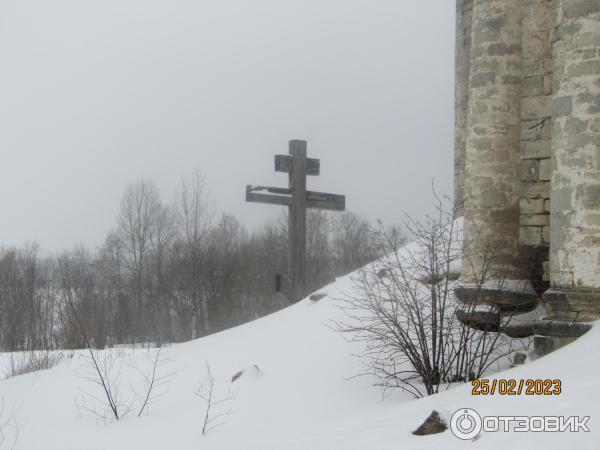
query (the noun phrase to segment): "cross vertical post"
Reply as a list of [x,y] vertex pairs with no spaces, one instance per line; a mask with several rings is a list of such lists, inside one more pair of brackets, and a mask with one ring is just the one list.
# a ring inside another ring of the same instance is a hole
[[289,208],[288,221],[288,274],[291,284],[291,292],[294,302],[305,295],[306,234],[306,167],[307,145],[306,141],[300,140],[291,140],[289,143],[289,153],[291,157],[291,165],[289,173],[289,188],[291,192],[291,204]]

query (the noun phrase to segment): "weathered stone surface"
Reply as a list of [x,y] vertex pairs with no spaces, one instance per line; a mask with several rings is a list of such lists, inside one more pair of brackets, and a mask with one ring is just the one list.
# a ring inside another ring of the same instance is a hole
[[553,117],[570,116],[572,112],[572,97],[568,96],[564,96],[562,97],[554,97],[552,103],[552,113]]
[[526,181],[537,181],[539,173],[539,161],[534,159],[525,160],[521,161],[520,173],[521,175],[521,180]]
[[568,1],[561,4],[562,8],[562,12],[565,18],[570,19],[577,19],[596,13],[600,12],[600,3],[596,0],[579,0],[575,1]]
[[[565,132],[574,134],[581,133],[587,130],[588,126],[588,122],[572,117],[567,119],[564,130]],[[598,101],[600,102],[600,97]]]
[[[529,312],[536,308],[539,303],[539,297],[533,292],[523,292],[510,290],[496,289],[492,289],[480,286],[459,286],[454,289],[455,296],[465,307],[461,308],[464,317],[468,317],[469,314],[475,314],[479,317],[485,317],[492,318],[496,316],[500,313],[504,314]],[[490,307],[489,311],[485,309],[476,311],[472,311],[475,305],[486,305]]]
[[511,208],[509,209],[505,208],[500,209],[496,209],[490,210],[490,215],[489,213],[490,218],[494,223],[499,224],[510,224],[515,223],[518,219],[520,212],[518,208]]
[[545,74],[543,78],[542,88],[542,92],[544,95],[548,95],[552,94],[553,90],[553,82],[552,75],[550,74]]
[[537,76],[527,77],[523,79],[523,96],[539,96],[543,94],[543,75],[535,75]]
[[577,288],[600,288],[600,240],[595,239],[600,233],[600,226],[590,221],[600,204],[600,166],[596,162],[600,153],[600,130],[591,129],[592,121],[600,116],[600,85],[597,80],[600,69],[600,59],[597,54],[600,49],[600,2],[583,0],[556,0],[562,14],[557,15],[557,40],[554,46],[555,72],[562,74],[555,80],[553,106],[552,137],[553,164],[551,200],[552,204],[550,231],[550,269],[551,285],[558,290]]
[[[518,245],[518,212],[520,182],[518,176],[520,170],[521,86],[522,81],[521,28],[521,2],[517,0],[473,0],[472,29],[470,56],[470,84],[465,153],[464,205],[466,234],[476,229],[481,241],[473,246],[473,253],[466,271],[472,275],[478,272],[478,266],[483,264],[483,246],[498,243],[497,248],[507,258],[512,257],[512,249]],[[512,276],[522,276],[527,270],[516,261],[508,266]],[[530,102],[532,111],[544,108],[543,102],[535,95]],[[481,243],[481,250],[474,248]],[[502,226],[496,226],[500,219]]]
[[537,199],[520,199],[520,214],[540,214],[545,212],[544,209],[545,200],[541,198]]
[[547,140],[537,140],[535,141],[526,141],[522,143],[522,152],[524,158],[537,158],[535,159],[549,158],[551,154],[551,141]]
[[420,436],[427,435],[436,434],[444,432],[447,428],[446,424],[437,411],[433,410],[431,414],[428,417],[412,434]]
[[[600,78],[600,0],[458,0],[457,5],[457,79],[455,167],[455,194],[464,206],[465,236],[477,236],[484,242],[505,250],[498,258],[516,280],[534,276],[538,293],[550,284],[554,290],[575,289],[600,289]],[[570,293],[563,302],[548,300],[548,308],[566,320],[584,316],[600,318],[600,297],[588,303],[577,300],[581,296]],[[485,261],[476,244],[462,279],[472,282],[472,275]],[[571,337],[538,338],[550,349],[570,341]],[[528,258],[531,271],[525,270],[523,264]],[[527,255],[516,262],[514,254]],[[491,296],[485,295],[483,301],[494,302]],[[543,258],[536,257],[538,251],[545,251]]]
[[533,328],[535,333],[539,335],[559,337],[580,337],[592,328],[592,323],[586,322],[571,322],[559,320],[552,320],[544,319],[533,322]]
[[545,307],[551,319],[567,321],[590,321],[600,317],[600,289],[580,287],[553,287],[545,292],[543,296]]
[[534,349],[535,353],[539,356],[543,356],[548,354],[568,344],[573,342],[576,338],[568,338],[550,337],[546,336],[536,335],[534,338]]
[[540,227],[535,227],[523,226],[519,228],[519,240],[522,245],[535,246],[543,244],[542,235],[542,231]]
[[455,131],[454,154],[454,205],[458,214],[462,216],[464,201],[465,157],[467,114],[469,102],[470,53],[471,43],[472,13],[472,0],[460,0],[456,2],[455,67]]
[[551,163],[550,159],[544,159],[539,161],[539,170],[538,179],[541,181],[549,181],[551,178]]
[[537,183],[523,183],[521,190],[521,197],[530,199],[541,198],[550,198],[550,183],[546,182],[539,182]]
[[545,244],[549,244],[550,242],[550,227],[548,226],[544,226],[542,230],[542,237],[543,241]]
[[[546,117],[550,117],[552,114],[552,102],[550,98],[544,94],[532,97],[525,97],[522,99],[521,112],[521,117],[526,120],[531,119],[540,119]],[[540,88],[540,94],[541,94],[541,86]]]
[[533,327],[533,323],[521,323],[517,324],[508,322],[510,324],[502,326],[501,331],[508,336],[515,338],[522,338],[529,337],[534,335]]
[[458,309],[455,316],[464,324],[474,329],[490,332],[496,332],[500,331],[500,314],[496,311],[477,311]]
[[550,216],[546,214],[538,214],[534,215],[521,215],[520,222],[521,226],[529,227],[534,226],[548,226],[549,222]]
[[572,65],[568,67],[567,72],[567,76],[572,78],[577,77],[593,75],[600,73],[600,61],[583,61]]
[[516,365],[521,365],[525,363],[527,358],[527,356],[525,353],[521,352],[516,352],[513,357],[513,364]]
[[544,118],[540,119],[521,120],[521,140],[523,141],[550,140],[551,136],[551,122],[549,118]]

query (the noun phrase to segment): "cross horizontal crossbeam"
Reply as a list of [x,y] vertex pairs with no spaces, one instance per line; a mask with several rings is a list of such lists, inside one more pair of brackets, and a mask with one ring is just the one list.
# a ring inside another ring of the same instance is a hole
[[[292,166],[292,157],[289,155],[280,154],[274,156],[274,164],[276,172],[282,172],[289,173]],[[306,158],[305,163],[306,164],[305,171],[305,175],[316,176],[320,175],[320,160],[315,158]]]
[[[287,188],[270,187],[264,186],[246,185],[246,201],[253,202],[279,205],[286,206],[291,206],[292,201],[291,190]],[[318,209],[334,211],[345,211],[345,196],[336,194],[327,193],[312,191],[306,191],[305,202],[306,208],[313,209]],[[266,194],[261,192],[268,192]]]

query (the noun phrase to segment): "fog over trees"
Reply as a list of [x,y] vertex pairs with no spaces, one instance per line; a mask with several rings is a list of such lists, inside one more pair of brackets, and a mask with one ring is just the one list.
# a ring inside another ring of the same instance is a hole
[[[265,315],[289,304],[285,294],[276,290],[276,274],[282,274],[284,293],[287,267],[287,221],[284,210],[278,219],[267,222],[255,232],[249,232],[233,215],[218,213],[208,185],[200,171],[183,179],[170,200],[163,199],[153,181],[142,179],[129,184],[124,191],[114,229],[107,233],[104,243],[97,250],[78,246],[49,256],[36,243],[0,248],[0,350],[5,351],[85,347],[81,326],[94,347],[101,348],[118,344],[179,342],[207,335]],[[378,248],[367,220],[351,212],[337,213],[309,211],[307,222],[307,293],[316,290],[338,276],[360,267],[377,256]]]

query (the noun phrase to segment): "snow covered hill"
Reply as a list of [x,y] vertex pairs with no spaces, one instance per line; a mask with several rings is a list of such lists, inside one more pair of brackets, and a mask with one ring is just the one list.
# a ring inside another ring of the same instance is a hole
[[[120,421],[105,422],[83,410],[81,401],[101,392],[83,376],[87,359],[80,351],[51,369],[0,381],[0,397],[4,397],[5,411],[17,409],[18,434],[15,450],[226,449],[233,450],[342,449],[346,450],[443,448],[544,449],[600,449],[600,394],[597,389],[600,366],[600,328],[596,327],[577,342],[546,357],[497,375],[503,378],[557,378],[562,380],[563,391],[559,396],[472,397],[470,385],[462,385],[420,401],[399,392],[384,399],[369,377],[352,377],[362,370],[361,363],[352,354],[360,350],[359,344],[348,342],[330,327],[331,321],[342,317],[334,299],[352,290],[351,277],[343,277],[320,291],[329,294],[317,303],[306,299],[282,311],[239,327],[188,343],[167,347],[161,352],[169,360],[161,367],[162,373],[175,372],[167,390],[140,418],[134,408]],[[589,433],[484,433],[474,442],[458,440],[449,430],[437,435],[418,437],[410,434],[435,408],[448,418],[455,410],[469,406],[483,415],[564,415],[591,416]],[[223,407],[234,409],[233,414],[223,417],[222,424],[205,435],[201,433],[205,404],[195,393],[205,376],[207,362],[215,376],[214,398],[224,398],[228,391],[236,393],[236,397]],[[136,367],[143,368],[156,350],[120,349],[115,362],[115,373],[120,373],[120,387],[125,399],[130,391],[143,385]],[[4,447],[10,448],[15,431],[7,425]],[[232,377],[242,370],[242,374],[232,383]]]

